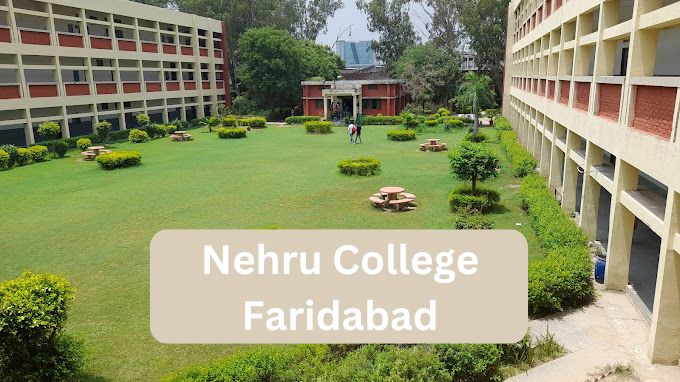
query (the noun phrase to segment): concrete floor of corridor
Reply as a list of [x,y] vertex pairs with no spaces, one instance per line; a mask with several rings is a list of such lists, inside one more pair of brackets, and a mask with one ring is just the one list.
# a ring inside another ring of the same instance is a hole
[[647,357],[647,345],[649,333],[649,325],[625,293],[598,290],[598,298],[594,303],[584,308],[539,319],[530,322],[531,330],[535,336],[543,335],[549,330],[560,344],[566,348],[568,352],[565,356],[537,367],[506,381],[513,382],[579,382],[592,381],[604,369],[608,366],[622,365],[631,366],[636,377],[643,382],[680,382],[680,367],[651,364]]

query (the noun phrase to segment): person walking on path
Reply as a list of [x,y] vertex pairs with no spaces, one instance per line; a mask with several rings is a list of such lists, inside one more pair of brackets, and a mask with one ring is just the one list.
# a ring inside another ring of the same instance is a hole
[[356,126],[355,143],[362,143],[361,136],[362,128],[361,124],[357,124]]
[[352,144],[354,144],[354,134],[355,134],[357,130],[356,126],[352,123],[348,126],[348,132],[351,145]]

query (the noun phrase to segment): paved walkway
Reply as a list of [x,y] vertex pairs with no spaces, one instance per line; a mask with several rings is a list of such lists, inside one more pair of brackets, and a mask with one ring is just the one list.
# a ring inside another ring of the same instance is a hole
[[635,375],[643,382],[669,382],[680,381],[680,368],[673,366],[652,365],[647,358],[647,344],[649,329],[647,321],[642,317],[626,294],[608,291],[598,291],[598,300],[589,306],[579,310],[531,321],[530,326],[535,335],[545,334],[548,328],[558,342],[568,350],[568,354],[558,359],[507,380],[513,382],[582,382],[591,380],[608,366],[622,365],[631,366]]

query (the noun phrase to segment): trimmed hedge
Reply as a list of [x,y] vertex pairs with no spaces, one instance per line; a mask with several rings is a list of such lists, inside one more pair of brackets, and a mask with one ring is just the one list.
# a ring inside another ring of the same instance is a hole
[[533,156],[518,142],[518,138],[516,132],[512,130],[501,130],[500,133],[501,142],[510,160],[514,176],[519,177],[524,177],[535,172],[537,163]]
[[495,228],[495,222],[489,218],[477,215],[465,215],[457,217],[454,221],[454,225],[455,229],[462,230],[489,230]]
[[79,150],[83,151],[87,150],[87,148],[92,146],[92,141],[88,138],[81,138],[76,141],[76,146]]
[[452,211],[461,213],[476,214],[487,212],[496,206],[500,201],[500,195],[497,191],[478,186],[474,195],[471,188],[467,185],[463,185],[451,191],[448,198]]
[[59,157],[64,157],[68,150],[68,145],[65,141],[61,140],[60,141],[56,141],[53,147],[54,153]]
[[416,131],[412,130],[388,130],[386,134],[387,134],[387,138],[393,141],[408,141],[415,140],[416,138]]
[[237,118],[231,115],[229,115],[219,120],[219,124],[224,127],[234,127],[238,126],[238,122]]
[[537,175],[530,175],[525,178],[521,188],[522,206],[529,214],[532,224],[543,250],[548,254],[545,258],[530,262],[529,270],[529,313],[533,315],[548,314],[583,305],[591,300],[593,295],[593,288],[591,280],[593,265],[589,252],[587,237],[563,211],[548,188],[545,179]]
[[488,141],[488,137],[485,133],[481,132],[473,133],[475,132],[470,132],[465,135],[464,140],[465,141],[473,142],[476,143],[480,143]]
[[495,119],[495,125],[496,129],[501,130],[512,130],[512,127],[508,119],[502,116],[500,116]]
[[143,143],[149,140],[149,134],[145,131],[137,129],[133,129],[129,131],[129,133],[128,140],[132,143]]
[[10,167],[10,154],[5,151],[1,149],[0,150],[0,169],[9,169]]
[[364,116],[363,123],[365,125],[401,125],[403,122],[403,118],[400,116],[386,116],[378,115],[372,116],[368,115]]
[[265,118],[257,117],[250,117],[252,118],[247,118],[239,120],[239,125],[243,126],[247,126],[253,128],[265,128],[267,120]]
[[332,132],[332,123],[327,121],[308,121],[304,123],[307,133],[326,134]]
[[32,159],[36,162],[40,162],[44,161],[47,156],[49,151],[47,147],[42,145],[35,145],[28,148],[29,151]]
[[247,133],[247,130],[243,128],[218,128],[216,131],[219,137],[219,138],[226,139],[232,139],[245,138]]
[[339,171],[343,174],[348,175],[368,176],[377,174],[380,170],[381,166],[381,162],[378,159],[365,157],[354,160],[341,160],[338,164]]
[[104,170],[112,170],[114,169],[131,167],[139,165],[141,162],[141,153],[136,151],[119,151],[97,156],[96,160]]
[[289,125],[302,124],[309,121],[321,121],[321,117],[319,116],[290,116],[285,119],[285,123]]
[[443,118],[442,122],[448,130],[449,129],[456,129],[465,127],[465,123],[461,118],[457,117],[445,117],[447,118]]
[[16,149],[16,164],[20,166],[23,166],[29,163],[33,156],[31,150],[27,148],[26,148],[21,147]]
[[439,123],[438,119],[429,119],[425,120],[424,124],[429,127],[433,127],[438,125]]

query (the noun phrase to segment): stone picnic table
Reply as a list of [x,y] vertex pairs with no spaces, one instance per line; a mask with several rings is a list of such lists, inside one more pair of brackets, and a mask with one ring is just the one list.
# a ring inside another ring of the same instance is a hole
[[420,144],[420,150],[423,151],[443,151],[448,149],[446,143],[440,143],[441,139],[432,138],[428,138],[426,143],[422,144]]
[[411,206],[417,196],[405,192],[404,187],[391,186],[380,188],[380,192],[372,195],[369,200],[375,207],[393,211],[401,211],[408,208],[408,210],[413,209]]
[[170,136],[173,141],[185,141],[192,140],[193,136],[185,131],[181,131],[179,130],[177,131],[176,131]]
[[86,151],[81,152],[81,155],[83,155],[85,160],[92,161],[98,156],[102,154],[107,154],[112,152],[112,150],[109,150],[104,147],[106,146],[89,146]]

